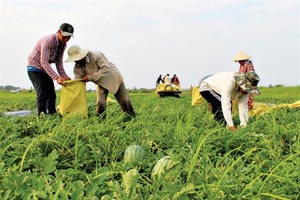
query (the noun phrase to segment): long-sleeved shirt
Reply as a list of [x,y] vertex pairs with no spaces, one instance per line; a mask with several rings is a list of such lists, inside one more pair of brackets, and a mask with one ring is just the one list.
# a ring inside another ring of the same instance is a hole
[[238,87],[235,81],[234,77],[234,73],[230,72],[219,72],[206,78],[201,82],[199,90],[202,91],[214,90],[216,92],[221,95],[221,102],[222,110],[224,117],[226,121],[229,126],[234,126],[234,124],[232,118],[231,104],[231,100],[234,100],[237,96],[238,100],[238,103],[240,123],[241,126],[246,126],[249,117],[248,114],[248,108],[247,104],[248,98],[248,94],[244,94],[238,91]]
[[240,65],[239,71],[243,73],[247,73],[249,71],[255,71],[254,68],[253,64],[251,60],[248,60],[244,62],[243,65]]
[[[244,64],[240,65],[239,71],[246,74],[247,72],[251,71],[255,71],[253,64],[251,60],[248,60],[246,61],[242,63]],[[253,95],[251,94],[249,95],[248,104],[248,108],[251,109],[253,108]]]
[[[53,80],[56,80],[59,76],[59,75],[63,77],[67,77],[67,75],[64,69],[63,64],[63,54],[66,47],[66,45],[60,44],[58,40],[57,34],[53,34],[51,35],[45,36],[38,41],[28,58],[28,66],[32,66],[42,70],[46,72]],[[55,71],[51,66],[52,63],[55,63],[58,74]]]
[[165,76],[164,81],[165,85],[171,85],[171,77],[169,76]]
[[89,51],[86,57],[86,62],[84,66],[78,65],[80,64],[75,64],[74,70],[73,70],[76,79],[80,79],[84,77],[85,76],[87,76],[89,80],[100,86],[100,92],[104,91],[103,87],[104,88],[110,91],[114,94],[117,92],[120,86],[123,81],[123,77],[117,67],[111,62],[107,59],[103,53],[96,51]]
[[156,84],[161,84],[159,83],[164,82],[161,76],[159,76],[156,81]]

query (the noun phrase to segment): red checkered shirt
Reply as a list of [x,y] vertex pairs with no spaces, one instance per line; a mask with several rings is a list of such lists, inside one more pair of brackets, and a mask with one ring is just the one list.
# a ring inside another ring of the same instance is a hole
[[[63,64],[63,55],[65,48],[66,50],[66,45],[62,45],[60,52],[59,49],[59,44],[57,36],[57,34],[53,34],[51,35],[45,36],[38,41],[28,58],[28,66],[33,66],[44,71],[54,80],[56,80],[59,76],[59,75],[63,77],[67,77],[67,75],[64,69]],[[56,72],[51,66],[52,63],[55,63],[58,74]]]
[[247,60],[249,61],[245,61],[243,65],[240,65],[240,67],[239,71],[243,73],[247,73],[249,71],[255,71],[254,68],[254,67],[251,60]]
[[[255,71],[253,64],[251,60],[247,60],[249,61],[245,61],[243,65],[240,65],[240,67],[239,71],[243,73],[246,73],[250,71]],[[248,104],[248,109],[250,109],[250,111],[253,107],[253,95],[251,94],[249,95]]]

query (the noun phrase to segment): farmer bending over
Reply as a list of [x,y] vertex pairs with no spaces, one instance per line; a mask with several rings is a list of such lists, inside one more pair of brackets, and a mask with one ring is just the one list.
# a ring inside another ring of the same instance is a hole
[[108,60],[102,52],[98,51],[90,51],[87,49],[82,49],[77,45],[73,45],[68,50],[68,54],[69,56],[65,62],[75,62],[74,71],[75,79],[80,79],[85,82],[91,81],[96,84],[96,92],[97,100],[96,109],[97,115],[101,115],[102,119],[106,117],[105,110],[106,112],[106,102],[109,91],[113,93],[116,99],[124,112],[126,112],[130,116],[135,117],[135,113],[127,92],[125,85],[123,81],[123,77],[117,67],[113,63]]
[[233,122],[232,117],[231,100],[238,99],[239,116],[240,120],[240,126],[246,126],[249,117],[248,114],[248,105],[247,105],[249,94],[260,94],[260,93],[257,87],[258,83],[260,80],[259,76],[253,71],[250,71],[245,74],[241,72],[231,73],[233,72],[220,72],[210,76],[204,78],[200,84],[199,90],[202,97],[206,99],[211,105],[215,120],[221,122],[225,124],[228,123],[229,129],[235,131],[237,129]]

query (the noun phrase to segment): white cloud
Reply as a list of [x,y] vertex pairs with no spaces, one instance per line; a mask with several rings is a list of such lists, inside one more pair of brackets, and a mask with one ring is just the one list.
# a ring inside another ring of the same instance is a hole
[[[62,22],[69,22],[75,27],[75,37],[70,40],[68,46],[78,44],[85,48],[102,51],[113,62],[119,67],[124,76],[127,87],[139,87],[153,88],[158,74],[176,73],[181,80],[183,87],[188,87],[192,84],[196,84],[202,76],[219,71],[234,71],[238,69],[238,65],[232,61],[233,56],[241,49],[251,55],[255,64],[256,70],[260,73],[262,85],[276,84],[295,85],[300,85],[300,60],[299,2],[295,0],[281,1],[249,1],[231,0],[205,1],[189,0],[137,0],[65,1],[40,1],[36,0],[18,1],[3,0],[1,4],[0,34],[1,40],[1,49],[0,60],[1,74],[0,85],[14,85],[28,88],[32,85],[27,76],[26,69],[27,58],[37,40],[44,35],[54,33]],[[72,64],[66,64],[67,72],[72,75]]]

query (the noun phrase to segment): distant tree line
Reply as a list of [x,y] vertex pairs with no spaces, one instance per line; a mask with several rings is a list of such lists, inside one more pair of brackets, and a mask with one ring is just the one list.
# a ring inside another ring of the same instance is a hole
[[20,87],[10,86],[12,85],[7,85],[5,86],[0,86],[0,90],[4,90],[8,91],[22,89]]

